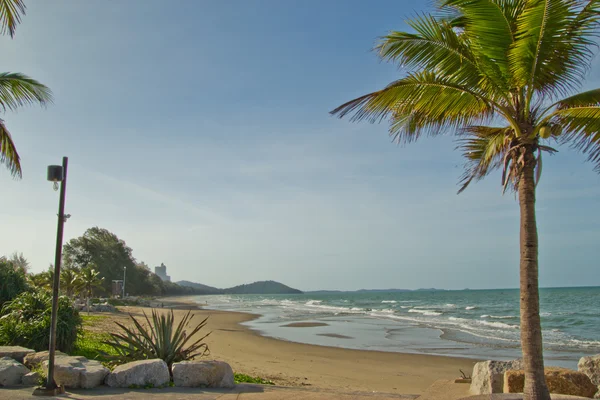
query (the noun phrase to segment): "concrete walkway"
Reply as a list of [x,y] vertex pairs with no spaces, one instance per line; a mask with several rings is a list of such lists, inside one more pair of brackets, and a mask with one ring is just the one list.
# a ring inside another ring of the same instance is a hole
[[351,400],[415,400],[419,395],[402,395],[386,393],[366,392],[347,392],[334,390],[254,385],[240,384],[235,389],[227,390],[192,388],[178,388],[152,389],[142,390],[101,387],[91,390],[70,390],[64,395],[53,397],[32,397],[33,388],[0,388],[0,400],[43,399],[69,399],[94,400],[118,398],[120,400],[153,400],[157,399],[174,400],[254,400],[324,400],[328,399]]

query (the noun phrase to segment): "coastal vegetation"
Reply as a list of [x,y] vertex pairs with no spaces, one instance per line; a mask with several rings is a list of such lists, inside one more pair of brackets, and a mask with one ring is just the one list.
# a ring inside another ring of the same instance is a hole
[[[52,297],[48,291],[31,288],[21,293],[2,307],[0,322],[0,345],[21,346],[39,351],[47,350],[49,345],[49,335],[51,319]],[[56,347],[65,353],[73,350],[77,337],[81,330],[81,319],[71,300],[65,296],[60,296],[58,306],[58,321],[56,333]]]
[[389,134],[399,143],[411,143],[423,135],[434,136],[453,133],[458,136],[458,146],[466,160],[459,193],[471,183],[485,177],[493,171],[500,170],[502,191],[513,190],[518,194],[520,213],[520,305],[521,341],[525,371],[525,399],[550,399],[544,376],[538,283],[538,237],[535,208],[536,188],[542,174],[542,154],[555,154],[554,144],[569,145],[583,153],[600,173],[600,88],[576,94],[590,67],[599,26],[600,1],[548,0],[438,0],[434,12],[417,16],[407,21],[413,32],[392,31],[382,38],[376,47],[379,57],[408,71],[407,75],[378,90],[344,103],[331,112],[340,118],[351,116],[351,121],[390,122]]

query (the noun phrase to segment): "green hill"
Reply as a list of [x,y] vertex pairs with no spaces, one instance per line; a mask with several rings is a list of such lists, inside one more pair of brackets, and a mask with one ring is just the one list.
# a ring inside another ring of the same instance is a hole
[[241,285],[226,289],[224,289],[224,293],[229,294],[302,294],[303,292],[297,289],[292,288],[280,283],[273,281],[261,281],[253,283]]
[[223,292],[222,290],[214,287],[209,286],[184,280],[181,281],[176,282],[176,284],[180,286],[189,287],[195,289],[194,293],[203,294],[222,294]]
[[194,288],[196,293],[201,294],[301,294],[304,292],[274,281],[261,281],[237,286],[225,289],[220,289],[205,285],[183,280],[185,281],[178,281],[177,285]]

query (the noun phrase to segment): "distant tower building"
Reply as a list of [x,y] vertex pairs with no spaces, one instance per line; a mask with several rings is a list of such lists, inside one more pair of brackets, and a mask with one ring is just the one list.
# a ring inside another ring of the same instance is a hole
[[162,265],[155,267],[155,274],[159,277],[164,281],[169,281],[171,280],[170,276],[168,276],[166,271],[167,267],[162,263],[160,264]]

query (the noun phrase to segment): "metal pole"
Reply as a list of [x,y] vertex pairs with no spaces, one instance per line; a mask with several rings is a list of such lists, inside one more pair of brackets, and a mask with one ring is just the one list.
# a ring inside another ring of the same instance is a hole
[[126,266],[124,267],[124,271],[123,288],[123,295],[122,297],[124,300],[125,296],[125,290],[126,274]]
[[53,289],[50,337],[48,364],[48,371],[46,389],[53,389],[57,387],[54,377],[54,367],[56,343],[56,332],[58,308],[58,302],[62,253],[63,231],[65,219],[64,213],[67,176],[68,157],[63,157],[63,178],[61,182],[60,196],[58,216],[57,236],[56,245]]

